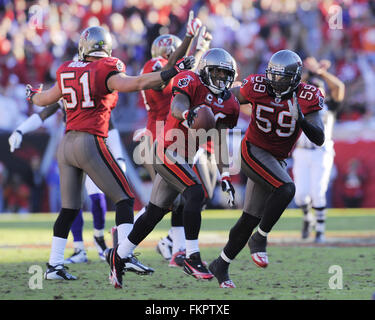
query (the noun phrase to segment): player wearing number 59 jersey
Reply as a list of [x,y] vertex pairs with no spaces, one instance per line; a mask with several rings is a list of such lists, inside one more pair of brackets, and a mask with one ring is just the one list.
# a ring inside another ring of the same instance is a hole
[[[125,92],[138,91],[160,85],[168,81],[183,70],[190,69],[194,64],[194,58],[188,57],[181,60],[174,66],[167,70],[133,77],[125,74],[125,66],[120,60],[111,57],[112,47],[112,36],[102,27],[90,27],[82,32],[78,45],[79,61],[66,61],[58,70],[56,76],[57,84],[47,90],[33,89],[29,84],[26,89],[27,98],[36,105],[43,106],[55,103],[62,97],[67,114],[66,125],[66,133],[59,145],[57,155],[60,175],[61,195],[62,208],[54,226],[51,252],[47,270],[45,274],[46,279],[62,279],[71,280],[76,278],[68,273],[64,267],[64,252],[68,235],[71,225],[82,205],[81,195],[84,172],[88,175],[93,181],[116,205],[116,222],[119,240],[125,238],[129,225],[133,225],[133,211],[134,197],[124,173],[116,162],[106,144],[110,115],[117,101],[117,92]],[[127,257],[118,252],[116,247],[111,252],[109,259],[113,284],[117,287],[122,287],[122,276]]]
[[[243,213],[237,222],[230,231],[229,239],[220,256],[210,264],[210,269],[218,279],[221,286],[234,286],[229,277],[228,272],[229,264],[248,242],[252,258],[257,266],[264,268],[268,266],[268,258],[266,250],[267,236],[295,195],[295,185],[287,171],[284,159],[288,157],[302,130],[312,142],[318,145],[322,145],[324,141],[324,134],[323,125],[319,113],[322,108],[324,99],[320,91],[315,87],[301,82],[302,61],[297,54],[289,50],[282,50],[271,56],[265,75],[256,74],[248,76],[243,82],[241,87],[232,88],[232,91],[241,104],[251,103],[252,108],[249,126],[241,145],[241,170],[248,177],[246,189]],[[257,232],[251,234],[257,225]]]
[[[267,79],[264,75],[256,74],[247,77],[244,81],[240,89],[240,93],[252,106],[252,111],[250,123],[245,135],[245,140],[253,145],[263,149],[269,152],[277,159],[281,160],[289,157],[292,149],[301,133],[300,126],[293,117],[288,102],[291,100],[286,98],[281,99],[271,93],[268,88]],[[302,113],[305,115],[318,111],[322,109],[324,99],[320,91],[315,87],[311,85],[300,83],[294,90],[298,100]]]

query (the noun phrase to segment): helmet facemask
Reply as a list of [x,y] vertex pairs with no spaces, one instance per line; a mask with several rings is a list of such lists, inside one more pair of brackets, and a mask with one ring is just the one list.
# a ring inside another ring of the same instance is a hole
[[203,78],[210,90],[215,94],[219,94],[228,89],[232,86],[234,79],[235,75],[235,71],[232,69],[225,68],[218,66],[206,66],[203,70],[203,74],[204,74]]
[[273,91],[277,97],[281,97],[289,93],[295,89],[298,84],[300,80],[301,79],[297,79],[297,75],[295,74],[289,74],[281,72],[273,71],[271,71],[267,69],[266,72],[266,77],[267,81],[270,85],[272,87]]
[[281,50],[272,55],[268,64],[268,68],[266,70],[266,80],[269,85],[272,89],[277,98],[281,98],[286,95],[289,94],[295,90],[299,84],[301,80],[302,66],[302,62],[299,56],[295,52],[288,50]]

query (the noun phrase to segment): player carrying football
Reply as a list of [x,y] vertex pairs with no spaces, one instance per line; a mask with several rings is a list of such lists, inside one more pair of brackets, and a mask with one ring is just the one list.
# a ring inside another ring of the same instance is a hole
[[[135,76],[129,76],[125,74],[125,66],[123,62],[111,56],[112,48],[112,39],[110,33],[101,27],[90,27],[82,32],[78,47],[80,61],[67,61],[60,66],[56,73],[56,84],[51,88],[45,91],[27,86],[27,98],[36,105],[43,106],[52,104],[63,98],[67,116],[66,123],[66,133],[60,143],[57,154],[59,164],[62,208],[54,225],[50,258],[45,275],[45,279],[60,279],[73,280],[78,279],[67,272],[64,266],[64,252],[68,235],[71,225],[82,205],[81,195],[83,174],[86,173],[94,182],[115,204],[116,219],[120,241],[125,237],[122,225],[133,223],[134,215],[133,211],[134,197],[124,173],[107,147],[105,139],[108,135],[109,119],[118,97],[118,92],[126,92],[137,91],[160,85],[168,81],[182,71],[191,68],[194,64],[194,57],[187,57],[179,61],[176,65],[165,71]],[[116,274],[116,269],[111,261],[111,270]]]
[[[297,54],[289,50],[282,50],[275,53],[270,59],[265,75],[259,74],[252,74],[245,79],[240,87],[233,88],[232,91],[242,105],[251,102],[252,108],[250,124],[242,141],[241,150],[242,161],[241,170],[248,178],[243,213],[237,222],[230,231],[228,241],[218,258],[209,265],[209,270],[215,275],[221,287],[235,288],[234,283],[230,280],[228,272],[229,266],[232,261],[248,242],[252,258],[257,266],[264,268],[268,266],[268,258],[266,250],[267,242],[267,236],[295,195],[295,186],[287,171],[285,162],[302,131],[313,142],[318,145],[322,145],[324,141],[324,131],[319,112],[322,108],[324,99],[320,91],[314,86],[301,83],[302,61]],[[258,226],[257,231],[253,233],[254,228]]]
[[[213,277],[201,259],[198,239],[201,223],[201,212],[204,193],[200,180],[192,169],[192,160],[198,149],[197,145],[188,143],[189,136],[195,134],[190,129],[194,122],[197,115],[197,107],[210,108],[215,116],[217,129],[233,128],[237,123],[239,112],[239,102],[228,89],[233,83],[236,71],[235,63],[231,55],[222,49],[213,48],[207,51],[200,60],[197,73],[189,71],[183,73],[173,81],[173,96],[171,104],[171,109],[166,122],[164,132],[157,139],[154,146],[154,155],[156,160],[154,166],[156,172],[150,201],[144,214],[139,217],[128,237],[112,250],[112,255],[122,271],[123,259],[132,250],[149,234],[168,211],[176,197],[181,194],[188,205],[184,205],[183,214],[186,242],[186,256],[184,260],[184,272],[198,279],[209,279]],[[217,160],[219,169],[228,191],[234,193],[234,189],[230,182],[229,171],[226,160],[219,156]],[[216,150],[226,149],[226,138],[221,138]],[[173,132],[178,133],[182,139],[173,139]]]
[[[195,56],[197,62],[208,49],[212,37],[210,33],[206,32],[206,27],[202,26],[198,18],[193,18],[193,13],[191,10],[189,21],[192,20],[192,23],[188,22],[186,35],[182,44],[180,39],[173,35],[168,34],[157,37],[153,42],[151,49],[152,59],[147,61],[141,73],[153,72],[161,68],[164,69],[169,65],[173,65],[175,61],[185,55],[190,46],[190,54]],[[151,147],[157,135],[156,130],[156,125],[164,124],[169,113],[172,94],[172,82],[162,88],[155,88],[141,91],[145,107],[148,112],[147,133],[144,137],[147,147],[150,151],[151,159],[146,159],[144,165],[153,180],[156,174],[153,166]],[[183,198],[179,195],[175,200],[172,207],[171,222],[171,227],[167,236],[159,240],[157,247],[157,251],[168,261],[170,267],[182,267],[185,256],[185,235],[182,216],[184,202]],[[214,187],[211,185],[216,184],[216,166],[213,166],[211,161],[205,161],[206,166],[202,164],[203,153],[199,152],[193,169],[201,180],[206,199],[212,197]],[[196,43],[193,49],[191,44],[192,36],[198,32],[193,26],[189,27],[195,20],[197,20],[195,26],[201,26],[196,37]],[[136,219],[145,211],[144,207],[135,218]],[[210,173],[214,170],[214,174]]]
[[[151,48],[151,52],[152,58],[146,62],[141,72],[142,74],[147,73],[166,70],[175,64],[177,60],[185,56],[187,52],[192,45],[192,39],[197,38],[194,55],[197,61],[208,47],[212,36],[206,30],[199,18],[194,18],[194,12],[190,11],[186,30],[186,34],[182,42],[178,37],[171,34],[164,34],[157,37],[153,42]],[[156,127],[164,124],[167,118],[170,108],[170,104],[172,96],[172,81],[157,87],[141,91],[144,104],[148,114],[146,130],[138,130],[134,136],[135,141],[140,141],[140,146],[135,150],[141,150],[145,152],[142,163],[153,181],[156,174],[153,166],[152,147],[153,143],[156,138]],[[181,197],[177,197],[172,208],[171,223],[172,226],[166,238],[160,240],[157,246],[157,250],[165,258],[170,261],[169,266],[176,266],[175,259],[171,259],[173,254],[177,257],[184,247],[185,238],[182,217],[182,204]],[[135,220],[139,218],[144,212],[145,207],[136,215]],[[167,243],[169,236],[174,245],[169,246]],[[115,228],[112,228],[112,233],[116,239]]]

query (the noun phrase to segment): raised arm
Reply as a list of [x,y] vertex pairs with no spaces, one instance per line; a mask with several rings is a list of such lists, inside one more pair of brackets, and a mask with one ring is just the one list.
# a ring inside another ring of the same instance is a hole
[[203,55],[209,48],[210,44],[212,40],[212,35],[207,31],[206,30],[206,26],[202,26],[199,30],[199,31],[198,35],[195,40],[195,44],[190,50],[188,54],[190,55],[194,55],[196,62],[194,67],[193,70],[197,69],[200,60]]
[[26,98],[34,104],[40,106],[47,106],[58,102],[62,96],[61,90],[60,89],[57,83],[55,83],[54,86],[47,90],[42,91],[42,85],[37,89],[31,87],[31,85],[27,85],[26,88]]
[[337,77],[328,71],[331,64],[329,60],[322,60],[318,62],[314,57],[309,57],[304,60],[304,65],[306,69],[315,74],[325,81],[330,90],[331,95],[332,99],[336,102],[341,102],[344,100],[345,92],[345,84]]
[[196,37],[202,24],[201,20],[198,17],[194,18],[194,12],[191,10],[189,13],[189,17],[187,25],[186,32],[185,36],[180,46],[173,52],[169,58],[167,63],[162,70],[166,70],[174,66],[176,62],[184,56],[187,55],[194,55],[192,54],[188,54],[188,50],[190,47],[192,43],[193,38]]
[[109,90],[113,91],[115,90],[121,92],[130,92],[144,90],[159,86],[168,81],[178,74],[180,72],[185,71],[191,69],[195,61],[194,57],[185,57],[177,62],[173,67],[167,70],[162,71],[143,74],[136,76],[129,76],[124,73],[118,73],[110,77],[107,81],[107,86]]

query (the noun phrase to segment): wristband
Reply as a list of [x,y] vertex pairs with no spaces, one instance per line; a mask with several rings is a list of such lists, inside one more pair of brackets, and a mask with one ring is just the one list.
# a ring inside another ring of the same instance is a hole
[[165,82],[169,81],[171,79],[178,74],[178,71],[173,67],[169,69],[164,71],[161,71],[160,75],[162,80]]

